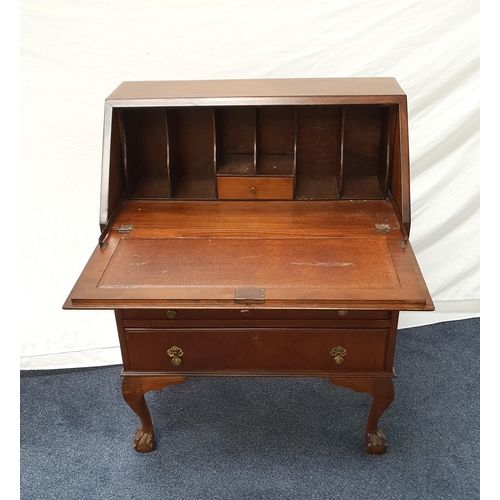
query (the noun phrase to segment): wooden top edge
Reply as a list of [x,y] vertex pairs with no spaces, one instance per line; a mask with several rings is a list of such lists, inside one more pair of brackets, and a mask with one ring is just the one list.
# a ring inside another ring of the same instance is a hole
[[163,300],[159,299],[153,300],[101,299],[73,298],[70,296],[62,308],[66,310],[98,310],[153,309],[196,309],[205,310],[209,309],[224,310],[258,309],[265,310],[336,310],[341,309],[367,311],[434,311],[433,307],[421,299],[414,299],[410,301],[372,301],[366,300],[362,301],[354,300],[350,301],[344,300],[320,301],[315,300],[307,301],[268,301],[255,307],[252,303],[237,303],[232,300],[186,300],[182,301],[176,300]]
[[374,77],[366,78],[359,77],[355,78],[303,78],[220,80],[124,81],[109,96],[106,100],[169,99],[243,98],[282,97],[289,97],[362,96],[366,95],[375,96],[405,96],[404,92],[395,78],[389,77]]

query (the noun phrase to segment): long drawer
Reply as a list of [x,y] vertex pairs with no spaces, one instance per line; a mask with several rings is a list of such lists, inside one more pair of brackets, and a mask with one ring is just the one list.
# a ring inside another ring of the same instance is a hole
[[178,329],[188,328],[199,329],[216,329],[224,328],[228,329],[255,328],[274,329],[281,328],[304,329],[324,329],[345,328],[370,329],[389,328],[391,317],[391,311],[341,310],[317,310],[255,309],[242,307],[241,309],[190,309],[122,310],[120,320],[125,328],[155,328]]
[[383,370],[388,329],[312,329],[306,330],[300,329],[168,329],[124,328],[128,353],[124,357],[124,369],[132,371],[155,371],[184,373],[207,372],[284,372],[304,371],[340,373],[351,372],[374,372]]

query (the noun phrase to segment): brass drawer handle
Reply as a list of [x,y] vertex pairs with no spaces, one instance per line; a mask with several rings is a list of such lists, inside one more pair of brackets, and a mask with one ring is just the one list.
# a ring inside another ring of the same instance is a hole
[[184,354],[183,350],[177,346],[173,346],[167,350],[167,354],[173,359],[171,361],[174,366],[179,366],[182,362],[181,358]]
[[257,191],[257,189],[254,185],[250,190],[252,194],[255,194]]
[[172,319],[174,319],[176,317],[177,313],[175,310],[168,310],[167,313],[167,318]]
[[330,350],[330,353],[333,358],[335,363],[339,364],[343,363],[344,359],[345,355],[346,357],[347,351],[341,346],[336,346]]
[[344,317],[347,316],[348,312],[347,310],[338,310],[337,312],[340,317]]

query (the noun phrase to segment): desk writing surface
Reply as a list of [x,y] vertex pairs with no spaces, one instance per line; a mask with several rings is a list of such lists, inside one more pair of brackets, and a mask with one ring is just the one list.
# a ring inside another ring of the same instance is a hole
[[283,238],[205,238],[123,238],[118,245],[99,283],[99,288],[232,288],[251,287],[299,289],[359,288],[364,289],[397,289],[401,287],[385,238]]
[[[70,297],[69,308],[121,308],[155,306],[198,307],[201,303],[215,307],[238,307],[235,298],[235,289],[249,287],[265,289],[265,299],[259,307],[330,307],[360,307],[376,309],[425,309],[429,293],[419,280],[418,267],[410,244],[402,246],[398,232],[377,234],[376,223],[386,222],[389,228],[399,228],[397,220],[388,216],[386,202],[357,203],[362,207],[355,218],[345,207],[356,203],[323,205],[333,209],[326,218],[322,205],[292,202],[294,209],[287,211],[283,203],[235,203],[232,211],[223,203],[224,215],[219,211],[220,205],[217,201],[211,208],[171,203],[130,203],[115,224],[104,250],[97,247]],[[120,235],[116,229],[122,224],[134,225],[131,234]]]

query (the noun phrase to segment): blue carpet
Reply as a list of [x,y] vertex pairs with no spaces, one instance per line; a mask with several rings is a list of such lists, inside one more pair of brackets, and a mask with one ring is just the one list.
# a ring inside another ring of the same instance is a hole
[[370,396],[334,386],[324,379],[190,378],[185,384],[146,394],[156,432],[156,451],[140,455],[130,446],[139,421],[121,397],[120,366],[86,369],[21,372],[21,500],[204,499],[238,500],[263,499],[369,499],[426,500],[479,498],[479,318],[474,318],[399,331],[395,363],[395,399],[379,422],[388,439],[389,451],[383,456],[368,456],[364,450],[364,429],[371,402]]

